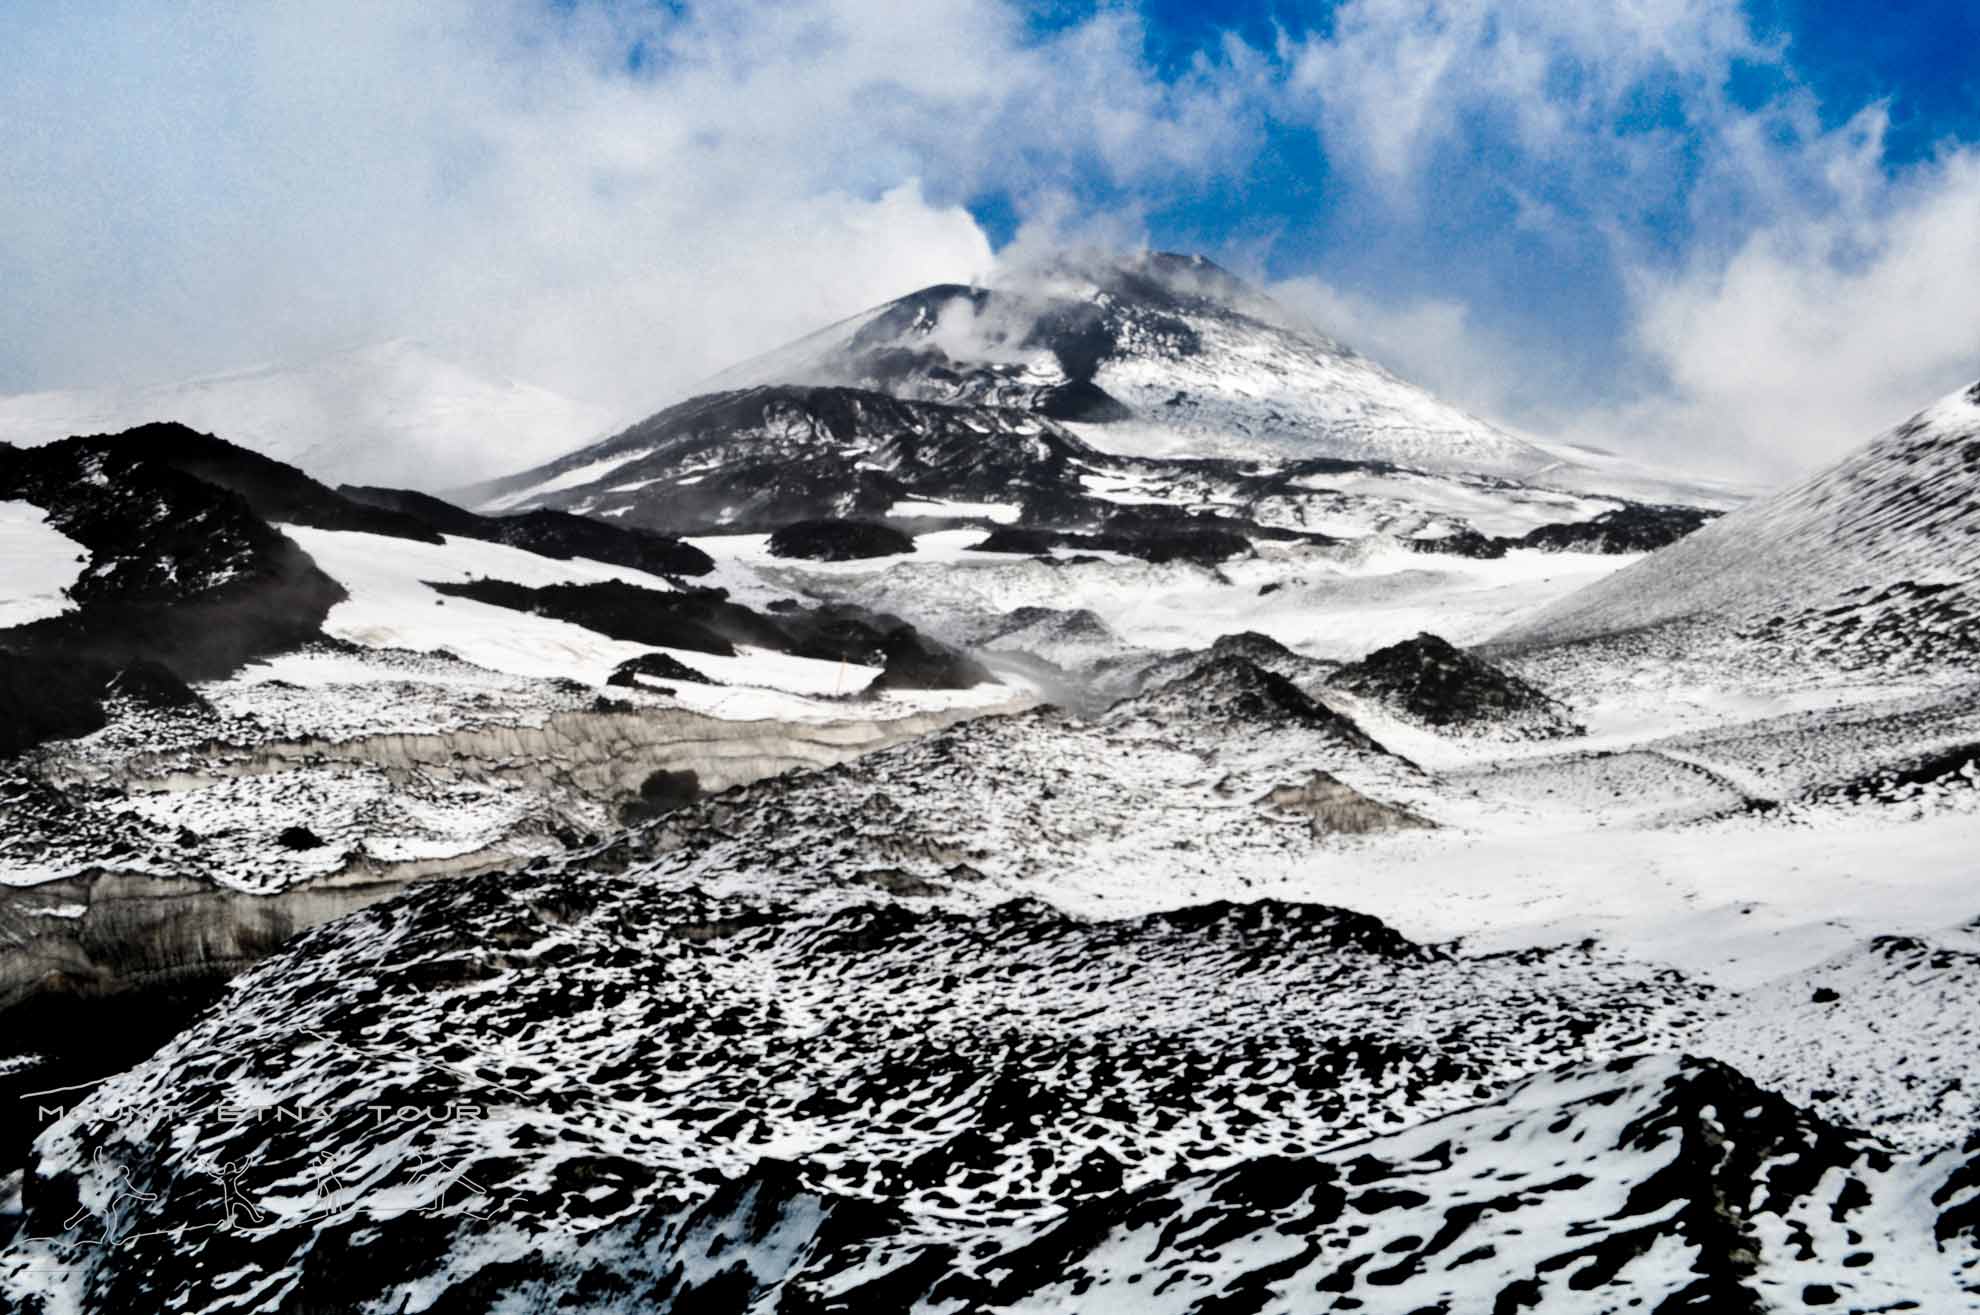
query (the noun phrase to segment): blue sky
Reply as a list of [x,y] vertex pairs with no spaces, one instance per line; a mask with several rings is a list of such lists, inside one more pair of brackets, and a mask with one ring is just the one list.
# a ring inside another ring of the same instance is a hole
[[0,11],[0,305],[0,392],[179,378],[394,336],[420,336],[467,362],[629,410],[669,397],[727,363],[923,282],[986,277],[1034,249],[1075,242],[1201,250],[1254,279],[1323,328],[1464,405],[1515,427],[1770,480],[1830,458],[1980,371],[1980,7],[1937,0],[1891,8],[1826,0],[1639,0],[1622,7],[1547,0],[1355,0],[1218,4],[986,0],[441,0],[327,7],[109,0],[86,8],[27,0]]

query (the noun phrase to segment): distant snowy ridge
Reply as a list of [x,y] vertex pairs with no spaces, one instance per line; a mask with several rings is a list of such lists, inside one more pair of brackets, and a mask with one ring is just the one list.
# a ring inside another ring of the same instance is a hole
[[118,432],[153,421],[175,421],[225,438],[299,468],[328,483],[350,482],[439,490],[483,479],[560,454],[612,428],[611,413],[533,385],[483,376],[413,341],[396,340],[299,363],[273,365],[150,387],[67,390],[0,396],[0,441],[32,446],[71,436]]

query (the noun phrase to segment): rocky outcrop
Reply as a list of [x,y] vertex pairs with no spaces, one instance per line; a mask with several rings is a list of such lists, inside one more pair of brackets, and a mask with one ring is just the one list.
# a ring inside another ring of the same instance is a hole
[[1470,527],[1437,537],[1422,537],[1403,540],[1405,546],[1417,552],[1497,560],[1513,550],[1527,549],[1551,552],[1573,551],[1615,555],[1648,553],[1675,543],[1717,517],[1721,513],[1703,508],[1629,503],[1580,522],[1557,522],[1539,526],[1521,536],[1487,536]]
[[699,549],[675,536],[549,509],[536,509],[512,515],[485,517],[432,496],[410,490],[344,485],[337,492],[355,502],[408,515],[444,534],[499,543],[558,560],[578,558],[604,562],[662,576],[700,576],[713,570],[714,561]]
[[1431,823],[1402,808],[1367,797],[1328,772],[1314,770],[1303,781],[1276,787],[1259,800],[1261,806],[1279,813],[1309,818],[1315,835],[1342,834],[1355,835],[1431,827]]
[[607,683],[614,686],[636,687],[642,684],[670,681],[709,685],[722,684],[667,653],[654,652],[629,659],[617,665]]
[[1245,726],[1310,730],[1352,749],[1387,756],[1388,752],[1348,717],[1309,696],[1286,678],[1236,654],[1211,657],[1188,672],[1144,693],[1119,702],[1105,715],[1108,722],[1138,721],[1157,725],[1212,726],[1222,733],[1241,733]]
[[1698,508],[1631,504],[1582,522],[1549,524],[1528,532],[1520,541],[1520,546],[1547,551],[1574,551],[1613,554],[1646,553],[1661,549],[1696,531],[1719,514]]
[[[431,582],[428,587],[438,593],[564,621],[612,638],[636,643],[733,657],[736,651],[733,636],[722,631],[755,623],[748,610],[695,592],[658,590],[617,580],[532,586],[486,578],[453,582]],[[759,626],[766,634],[778,634],[774,625]]]
[[43,741],[87,735],[106,724],[102,702],[106,667],[60,659],[29,656],[0,651],[0,757],[15,755]]
[[876,697],[884,693],[900,691],[969,689],[979,685],[1001,683],[984,665],[966,654],[927,638],[907,626],[887,636],[883,649],[884,665],[881,674],[873,679],[863,692],[866,697]]
[[1565,706],[1535,686],[1434,635],[1426,633],[1375,651],[1358,662],[1342,668],[1329,677],[1328,685],[1379,702],[1409,720],[1446,732],[1495,734],[1538,739],[1579,733]]
[[1097,690],[1118,699],[1148,690],[1187,675],[1211,659],[1238,658],[1282,677],[1304,691],[1316,689],[1342,664],[1337,662],[1309,657],[1258,631],[1244,631],[1219,636],[1207,650],[1183,650],[1155,655],[1134,652],[1120,653],[1093,664],[1088,674]]
[[768,550],[775,557],[835,562],[907,554],[915,552],[914,541],[909,535],[887,526],[871,522],[824,518],[793,522],[778,529],[769,537]]
[[[290,649],[318,635],[322,620],[344,591],[289,539],[274,529],[242,492],[207,479],[210,466],[253,455],[177,426],[150,426],[121,435],[70,439],[27,451],[0,445],[0,499],[20,499],[43,509],[51,526],[89,549],[89,562],[68,592],[76,609],[0,632],[0,651],[11,655],[0,688],[19,683],[31,669],[49,671],[50,706],[14,719],[12,733],[0,735],[14,749],[102,722],[90,708],[120,671],[136,663],[157,666],[179,681],[222,677],[252,658]],[[267,462],[270,467],[313,485],[301,473]]]

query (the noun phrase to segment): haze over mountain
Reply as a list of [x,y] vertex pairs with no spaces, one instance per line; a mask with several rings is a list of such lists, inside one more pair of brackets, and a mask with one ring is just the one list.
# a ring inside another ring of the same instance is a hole
[[175,383],[135,388],[79,389],[0,396],[0,441],[29,446],[72,436],[119,432],[148,422],[175,421],[226,438],[325,480],[440,490],[492,476],[523,462],[550,457],[607,430],[613,418],[604,409],[528,384],[482,376],[418,342],[400,339],[297,363],[263,366]]

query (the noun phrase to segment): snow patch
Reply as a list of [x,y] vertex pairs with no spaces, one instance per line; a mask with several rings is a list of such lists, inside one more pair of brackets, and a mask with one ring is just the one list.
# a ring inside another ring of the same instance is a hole
[[74,609],[65,591],[75,583],[85,569],[90,554],[87,548],[54,529],[40,507],[21,501],[0,501],[0,561],[6,564],[0,575],[0,629],[56,616]]

